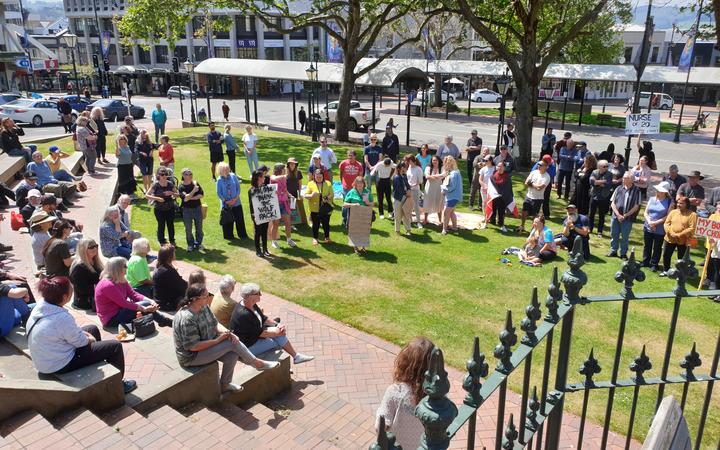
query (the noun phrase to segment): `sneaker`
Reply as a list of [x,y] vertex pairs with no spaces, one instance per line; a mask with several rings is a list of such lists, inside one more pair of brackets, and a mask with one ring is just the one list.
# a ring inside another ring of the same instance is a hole
[[195,249],[201,253],[203,253],[203,255],[206,251],[206,248],[201,244],[199,244],[195,246]]
[[270,370],[280,365],[280,363],[276,361],[266,361],[260,360],[263,364],[259,367],[256,366],[256,369],[260,371]]
[[658,274],[661,277],[667,277],[668,275],[667,271],[663,271]]
[[273,240],[271,243],[271,246],[276,249],[278,249],[280,248],[279,243],[277,240]]
[[137,388],[137,385],[136,381],[132,380],[123,380],[123,384],[124,394],[127,394],[133,391]]
[[608,257],[618,257],[618,256],[617,252],[613,251],[611,251],[605,255]]
[[447,231],[446,230],[442,230],[441,234],[443,235],[447,235]]
[[405,232],[404,235],[407,236],[411,236],[411,232],[409,230]]
[[417,228],[419,229],[423,229],[424,228],[422,224],[419,221],[417,224]]
[[629,260],[628,259],[627,255],[621,255],[620,258],[621,260],[625,261]]
[[297,246],[295,242],[290,238],[287,239],[287,244],[291,247],[295,247]]
[[229,383],[229,384],[221,386],[221,392],[224,393],[236,392],[244,390],[243,386],[238,385],[233,383]]
[[293,364],[300,364],[306,362],[312,361],[314,358],[314,356],[305,355],[300,353],[298,353],[294,356],[293,360]]
[[257,250],[256,252],[256,256],[262,258],[264,257],[263,253],[261,251]]
[[508,232],[508,229],[504,226],[502,226],[500,230],[501,232],[506,233]]
[[385,217],[382,213],[380,216],[379,214],[379,219],[383,220]]
[[263,255],[266,257],[268,257],[272,256],[270,252],[266,249],[263,251]]
[[192,252],[196,249],[195,246],[191,245],[188,245],[187,250],[188,253]]

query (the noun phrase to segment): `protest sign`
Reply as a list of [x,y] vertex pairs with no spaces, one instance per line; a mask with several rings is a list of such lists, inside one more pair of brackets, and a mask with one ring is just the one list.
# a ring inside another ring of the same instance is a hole
[[720,240],[720,221],[712,220],[707,218],[697,217],[697,223],[695,233],[696,237],[706,237],[711,238],[716,240]]
[[277,192],[277,185],[273,184],[258,187],[252,196],[252,204],[254,212],[254,220],[256,224],[261,224],[280,219],[281,218]]
[[370,235],[372,220],[372,207],[364,206],[354,206],[349,208],[348,229],[348,236],[350,245],[357,247],[369,247],[370,241]]
[[639,134],[658,134],[660,131],[660,111],[653,111],[649,113],[626,114],[626,120],[625,133],[626,135]]

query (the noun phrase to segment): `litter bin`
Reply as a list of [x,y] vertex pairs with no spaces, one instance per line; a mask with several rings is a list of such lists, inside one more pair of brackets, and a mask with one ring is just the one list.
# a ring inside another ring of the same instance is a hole
[[405,111],[406,116],[408,113],[408,108],[410,108],[410,114],[414,116],[418,116],[418,118],[421,114],[421,109],[420,104],[416,104],[415,103],[411,104],[406,104]]
[[323,133],[324,132],[325,124],[325,120],[318,114],[313,114],[310,119],[310,129],[315,131],[319,133]]

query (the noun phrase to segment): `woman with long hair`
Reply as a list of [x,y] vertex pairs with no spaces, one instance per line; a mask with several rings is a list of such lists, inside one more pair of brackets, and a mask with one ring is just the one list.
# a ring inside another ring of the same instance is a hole
[[144,189],[148,190],[152,183],[153,173],[153,167],[154,163],[153,152],[157,147],[157,145],[151,142],[149,133],[146,129],[142,129],[134,148],[135,153],[138,157],[138,164],[142,176]]
[[97,161],[105,164],[109,164],[109,162],[106,158],[106,146],[107,148],[106,138],[108,134],[107,128],[104,121],[105,121],[104,113],[102,108],[95,106],[90,112],[90,117],[94,124],[94,130],[97,136],[96,149]]
[[418,161],[414,155],[408,154],[403,158],[407,168],[406,177],[410,187],[409,191],[413,199],[408,199],[413,202],[413,205],[415,214],[415,218],[418,228],[423,228],[421,216],[420,204],[421,186],[424,181],[424,173],[419,161]]
[[271,255],[267,248],[267,239],[269,222],[257,223],[253,202],[253,198],[257,195],[260,188],[264,186],[265,178],[264,172],[260,170],[256,170],[252,172],[251,187],[248,192],[248,198],[250,211],[254,229],[254,240],[256,252],[256,256],[261,257],[266,257]]
[[124,227],[120,219],[119,209],[117,205],[106,208],[104,216],[99,228],[99,235],[101,254],[107,258],[119,256],[129,260],[131,253],[131,247],[128,240],[130,235],[128,229]]
[[[322,170],[317,170],[312,178],[308,183],[305,196],[308,200],[312,223],[313,245],[318,244],[320,226],[322,225],[325,243],[330,243],[330,218],[334,199],[334,195],[331,183],[325,179]],[[329,208],[322,205],[329,205]]]
[[415,157],[421,166],[421,170],[422,169],[424,173],[431,162],[432,155],[429,154],[429,148],[428,144],[423,144]]
[[95,240],[87,238],[82,238],[78,244],[76,251],[75,257],[70,268],[70,272],[69,277],[72,283],[74,290],[74,294],[72,306],[77,309],[88,310],[95,310],[94,290],[100,278],[100,274],[104,268],[104,266],[99,256],[99,246]]
[[50,238],[45,244],[43,250],[43,254],[45,262],[45,272],[48,277],[57,276],[69,276],[69,269],[72,263],[72,257],[69,247],[65,241],[72,230],[70,223],[65,219],[55,221],[50,231]]
[[424,224],[428,224],[428,214],[437,213],[439,222],[442,223],[443,197],[441,189],[442,183],[445,177],[440,157],[436,155],[432,155],[430,163],[425,170],[425,179],[427,180],[425,186],[425,194],[423,203],[424,219]]
[[641,156],[639,159],[638,164],[632,169],[634,185],[639,188],[643,200],[647,200],[647,192],[649,184],[650,179],[652,174],[652,170],[648,163],[648,156]]
[[[302,172],[299,168],[297,158],[291,157],[287,159],[286,168],[286,172],[287,188],[289,195],[296,199],[296,209],[301,223],[306,223],[307,221],[304,205],[303,198],[301,194],[302,190],[303,178]],[[292,221],[292,213],[291,215],[291,223]]]
[[136,181],[134,175],[133,152],[128,143],[128,137],[122,134],[117,137],[115,154],[117,158],[118,182],[118,193],[121,194],[134,195],[136,188]]
[[176,311],[179,303],[184,296],[188,286],[188,283],[180,275],[174,265],[175,259],[175,247],[170,244],[166,244],[161,246],[158,252],[158,257],[155,270],[152,277],[154,289],[155,299],[160,306],[160,311]]
[[424,427],[414,413],[415,408],[419,402],[425,395],[422,387],[425,373],[429,369],[431,355],[435,345],[429,339],[422,337],[416,337],[399,352],[395,360],[393,376],[393,383],[387,388],[376,414],[376,430],[380,426],[380,417],[384,417],[386,430],[394,433],[396,437],[396,444],[408,449],[417,447],[424,432]]
[[286,242],[291,247],[295,247],[296,245],[291,236],[292,230],[290,219],[290,206],[289,195],[287,187],[287,180],[285,172],[285,164],[279,163],[273,167],[273,174],[270,178],[270,183],[277,185],[277,194],[280,210],[280,219],[271,221],[269,227],[269,234],[272,241],[271,246],[276,249],[279,249],[279,232],[280,220],[284,222]]
[[146,192],[146,198],[153,201],[154,212],[157,222],[157,237],[158,241],[161,245],[166,243],[165,234],[165,228],[167,228],[169,241],[172,245],[176,245],[175,238],[174,217],[175,219],[175,199],[180,196],[177,188],[169,178],[170,177],[169,168],[161,167],[157,170],[156,181],[150,185]]
[[592,173],[597,167],[597,161],[595,157],[592,153],[588,153],[583,160],[583,165],[575,172],[575,188],[570,203],[576,205],[579,214],[585,215],[589,215],[591,190],[590,179]]
[[[361,176],[358,176],[353,183],[353,189],[350,190],[345,197],[343,205],[343,224],[347,224],[350,214],[350,208],[360,206],[373,207],[373,200],[371,190],[366,185],[365,179]],[[354,249],[355,253],[364,253],[366,249],[365,247],[361,247],[355,246]]]
[[456,162],[455,158],[451,156],[446,156],[443,162],[444,169],[446,176],[442,183],[441,190],[445,197],[442,218],[442,235],[447,234],[448,227],[452,223],[451,231],[457,231],[457,217],[455,213],[455,209],[458,203],[462,200],[463,192],[462,178]]

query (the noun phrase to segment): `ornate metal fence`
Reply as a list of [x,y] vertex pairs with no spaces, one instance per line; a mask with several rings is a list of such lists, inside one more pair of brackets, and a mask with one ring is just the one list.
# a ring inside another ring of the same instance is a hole
[[[532,291],[531,301],[519,326],[524,333],[516,348],[518,338],[510,310],[493,352],[497,363],[491,374],[476,336],[462,388],[467,392],[462,405],[457,406],[447,397],[450,387],[442,351],[437,347],[433,352],[423,385],[426,396],[417,406],[415,414],[424,425],[425,432],[419,445],[419,449],[446,449],[455,435],[467,424],[467,449],[475,448],[476,423],[477,411],[494,392],[498,390],[498,403],[495,449],[559,449],[562,426],[564,400],[567,393],[583,392],[577,448],[581,450],[590,391],[604,389],[608,391],[601,445],[603,449],[607,445],[616,389],[632,388],[633,394],[625,448],[630,446],[640,388],[657,387],[656,410],[662,400],[666,385],[683,384],[681,407],[685,408],[690,383],[706,382],[706,389],[694,444],[696,450],[701,448],[714,382],[719,381],[718,364],[720,357],[720,327],[709,374],[695,374],[694,370],[702,364],[695,345],[680,363],[682,375],[669,376],[670,363],[681,304],[684,298],[718,295],[720,291],[686,291],[686,281],[698,274],[688,251],[669,272],[668,276],[677,282],[672,292],[635,294],[634,283],[644,281],[645,277],[633,252],[613,278],[623,286],[619,295],[584,297],[580,293],[588,279],[582,268],[584,261],[581,243],[578,237],[568,258],[568,269],[559,277],[555,267],[545,302],[546,313],[543,318],[536,286]],[[617,340],[610,379],[606,381],[595,381],[593,377],[602,370],[592,350],[579,371],[585,380],[575,384],[567,383],[574,317],[577,307],[600,302],[622,302]],[[629,368],[636,375],[628,379],[618,379],[629,308],[631,302],[665,298],[674,300],[667,341],[659,378],[646,378],[642,375],[653,367],[644,348]],[[508,377],[521,367],[523,376],[520,410],[520,417],[516,419],[511,413],[506,420],[506,401]],[[546,344],[540,390],[530,384],[533,350],[544,340]],[[377,441],[369,450],[398,450],[393,433],[386,433],[382,419]],[[553,341],[556,327],[561,327],[553,390],[548,389],[553,358]]]

